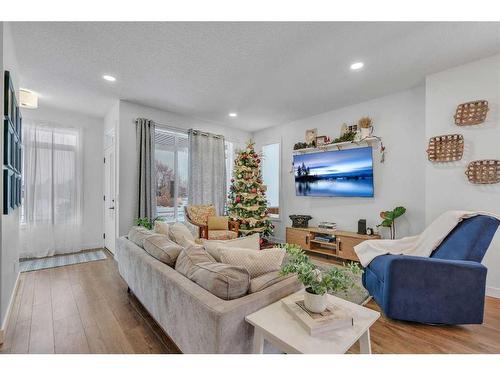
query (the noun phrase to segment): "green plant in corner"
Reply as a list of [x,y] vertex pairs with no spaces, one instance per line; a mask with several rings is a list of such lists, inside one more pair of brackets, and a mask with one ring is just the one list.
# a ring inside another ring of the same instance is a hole
[[390,231],[391,239],[395,239],[396,237],[396,232],[395,219],[401,216],[406,212],[406,208],[401,206],[399,206],[390,211],[384,211],[380,213],[380,217],[384,220],[376,227],[381,227],[379,226],[390,228]]
[[296,274],[299,280],[306,288],[307,292],[317,295],[323,295],[327,293],[332,293],[341,292],[346,293],[351,287],[355,287],[355,276],[363,272],[357,263],[352,262],[346,265],[344,269],[336,267],[332,267],[329,271],[321,271],[313,264],[303,250],[299,246],[292,244],[283,244],[279,246],[286,250],[287,256],[287,262],[282,267],[280,271],[280,275],[287,275],[292,273]]

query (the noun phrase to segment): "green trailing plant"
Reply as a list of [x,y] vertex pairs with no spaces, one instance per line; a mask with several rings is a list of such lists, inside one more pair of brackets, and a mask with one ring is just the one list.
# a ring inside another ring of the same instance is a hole
[[336,138],[331,142],[332,144],[344,142],[350,142],[354,141],[356,134],[356,132],[354,132],[350,131],[352,132],[347,132],[345,133],[341,136],[337,138]]
[[308,292],[318,295],[322,295],[326,293],[334,293],[341,292],[346,293],[350,288],[358,286],[355,283],[355,277],[363,272],[357,263],[352,262],[346,265],[344,264],[345,268],[332,267],[329,271],[323,271],[319,269],[313,264],[305,253],[298,245],[292,244],[284,244],[279,247],[285,248],[287,255],[287,262],[282,267],[280,271],[280,275],[296,274],[299,280],[306,288]]
[[141,226],[151,230],[154,228],[154,223],[157,221],[164,221],[164,218],[162,217],[158,217],[152,220],[146,217],[142,217],[144,218],[138,218],[134,221],[137,226]]
[[384,220],[376,227],[386,227],[390,229],[391,240],[396,238],[396,229],[395,220],[406,212],[406,208],[401,206],[399,206],[390,211],[384,211],[380,213],[380,217]]

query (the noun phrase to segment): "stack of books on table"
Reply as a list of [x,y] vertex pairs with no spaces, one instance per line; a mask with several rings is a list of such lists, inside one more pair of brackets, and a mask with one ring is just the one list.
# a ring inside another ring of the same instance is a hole
[[333,231],[337,230],[337,226],[336,223],[332,222],[320,222],[318,226],[319,228]]
[[318,241],[328,243],[335,242],[335,236],[331,235],[321,234],[316,234],[314,237],[315,240]]
[[321,334],[348,327],[352,327],[354,324],[353,318],[348,311],[333,305],[328,305],[326,310],[320,314],[311,312],[304,306],[304,294],[299,293],[299,294],[289,296],[281,300],[285,308],[308,333],[312,336],[316,336]]

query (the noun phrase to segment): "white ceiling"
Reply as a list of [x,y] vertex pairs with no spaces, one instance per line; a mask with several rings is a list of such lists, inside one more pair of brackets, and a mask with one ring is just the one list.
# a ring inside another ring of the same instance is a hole
[[[500,23],[340,23],[235,23],[138,23],[89,22],[83,23],[10,23],[20,71],[21,86],[41,93],[40,105],[60,107],[103,117],[114,99],[118,98],[252,131],[287,122],[419,85],[426,75],[500,52]],[[357,72],[350,71],[349,64],[359,60],[365,62],[365,68]],[[100,78],[105,73],[116,75],[117,81],[111,84]],[[227,117],[229,111],[238,111],[238,119]]]

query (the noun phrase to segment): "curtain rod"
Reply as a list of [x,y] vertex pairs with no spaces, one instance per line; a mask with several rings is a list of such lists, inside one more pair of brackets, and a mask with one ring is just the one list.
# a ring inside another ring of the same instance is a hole
[[224,138],[224,136],[223,135],[213,134],[209,132],[205,132],[200,130],[192,129],[186,129],[173,126],[165,124],[159,123],[153,120],[156,126],[162,127],[168,129],[168,130],[172,130],[184,133],[189,133],[190,131],[194,133],[198,133],[204,136],[212,136],[215,138]]

